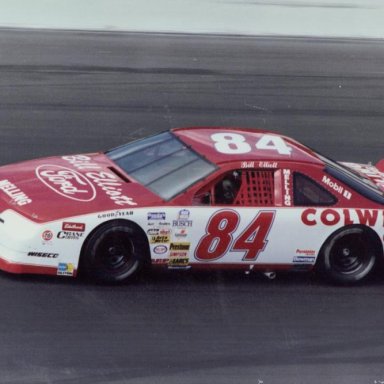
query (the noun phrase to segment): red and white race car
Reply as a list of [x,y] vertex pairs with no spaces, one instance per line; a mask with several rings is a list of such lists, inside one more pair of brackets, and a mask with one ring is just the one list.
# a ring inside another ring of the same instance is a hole
[[0,167],[0,270],[16,273],[35,273],[74,276],[80,271],[100,281],[117,282],[132,276],[143,266],[150,265],[172,269],[205,268],[241,268],[247,271],[257,270],[269,273],[280,270],[308,270],[317,267],[335,282],[351,283],[360,281],[369,275],[378,260],[383,258],[384,212],[384,161],[375,166],[334,162],[291,139],[271,132],[246,129],[204,127],[176,129],[130,143],[104,153],[74,155],[39,159]]

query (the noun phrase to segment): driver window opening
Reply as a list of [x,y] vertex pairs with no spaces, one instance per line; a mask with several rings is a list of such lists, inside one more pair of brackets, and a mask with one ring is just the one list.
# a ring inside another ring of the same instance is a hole
[[224,174],[220,179],[209,188],[198,192],[195,197],[195,203],[199,205],[225,205],[248,206],[274,206],[274,170],[235,170]]

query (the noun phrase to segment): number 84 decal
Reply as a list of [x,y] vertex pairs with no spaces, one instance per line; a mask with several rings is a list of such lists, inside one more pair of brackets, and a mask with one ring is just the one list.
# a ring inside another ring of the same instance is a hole
[[267,238],[273,223],[275,215],[275,211],[259,211],[248,226],[244,229],[240,235],[234,238],[233,234],[237,229],[241,220],[239,215],[236,211],[230,210],[221,210],[214,213],[211,217],[206,227],[205,234],[200,240],[195,252],[196,259],[203,261],[212,261],[217,260],[224,256],[229,251],[244,252],[243,261],[255,261],[260,253],[264,250],[268,242]]

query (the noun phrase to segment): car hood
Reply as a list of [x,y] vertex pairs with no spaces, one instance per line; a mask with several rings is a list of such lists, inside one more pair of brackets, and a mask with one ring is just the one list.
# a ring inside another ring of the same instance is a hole
[[349,168],[363,177],[370,180],[372,182],[379,188],[384,192],[384,163],[381,164],[379,163],[375,166],[371,164],[364,164],[344,162],[341,164]]
[[31,219],[38,222],[43,222],[103,211],[121,209],[131,209],[137,207],[159,204],[161,199],[140,184],[130,178],[114,163],[105,154],[97,154],[75,155],[38,159],[0,167],[0,212],[10,208]]

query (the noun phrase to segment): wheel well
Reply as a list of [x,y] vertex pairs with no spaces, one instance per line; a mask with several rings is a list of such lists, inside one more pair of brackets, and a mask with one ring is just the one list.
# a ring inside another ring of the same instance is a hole
[[136,234],[145,245],[147,251],[143,258],[145,263],[150,263],[150,251],[148,239],[143,229],[139,225],[132,221],[124,219],[116,219],[114,220],[110,220],[102,223],[93,229],[88,235],[82,244],[79,261],[79,273],[81,268],[81,263],[84,256],[85,250],[89,241],[95,232],[104,226],[109,225],[112,223],[116,225],[122,225],[131,227],[134,230],[135,236]]
[[318,255],[321,256],[324,250],[324,249],[332,238],[339,233],[349,229],[355,228],[359,228],[362,229],[364,234],[368,236],[373,243],[376,250],[377,250],[379,258],[383,259],[384,257],[384,251],[382,242],[380,238],[376,232],[371,228],[363,225],[355,224],[357,225],[350,225],[340,228],[331,234],[326,240],[323,244]]

